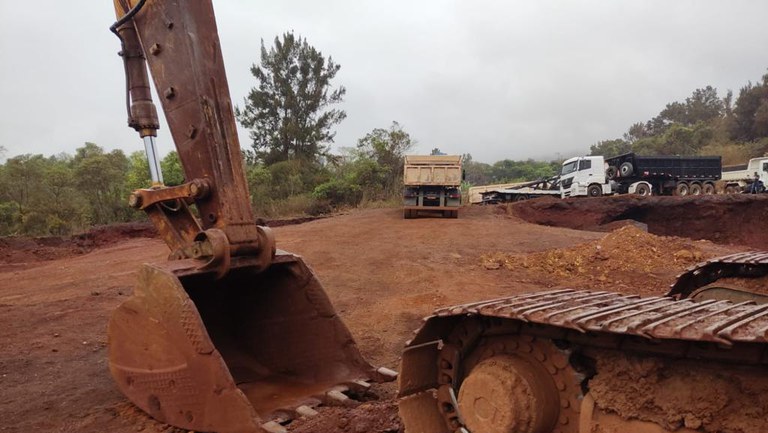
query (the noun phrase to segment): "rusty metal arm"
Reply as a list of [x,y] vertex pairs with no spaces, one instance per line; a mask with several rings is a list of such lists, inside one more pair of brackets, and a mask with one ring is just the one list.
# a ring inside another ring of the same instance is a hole
[[[121,55],[124,61],[129,99],[129,126],[137,130],[146,143],[153,176],[154,188],[135,191],[131,197],[131,206],[145,210],[172,251],[171,258],[204,258],[221,275],[226,274],[230,256],[256,256],[264,269],[271,262],[275,249],[273,238],[266,227],[257,227],[251,208],[236,128],[211,0],[181,0],[172,2],[155,0],[114,0],[116,13],[120,19],[112,28],[122,41]],[[153,141],[159,124],[148,84],[147,65],[150,71],[188,182],[180,187],[163,187]],[[189,203],[194,204],[199,217],[191,211]]]

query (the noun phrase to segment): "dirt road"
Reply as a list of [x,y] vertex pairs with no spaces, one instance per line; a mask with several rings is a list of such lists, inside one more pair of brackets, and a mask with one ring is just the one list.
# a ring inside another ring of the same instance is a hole
[[[659,260],[665,264],[651,273],[622,270],[620,290],[662,294],[678,272],[696,260],[742,249],[703,242],[657,237],[638,231],[627,231],[616,238],[601,239],[607,234],[530,224],[506,212],[504,207],[465,208],[459,219],[423,218],[403,221],[400,209],[365,210],[302,224],[275,228],[279,248],[300,254],[317,273],[339,313],[352,332],[365,356],[376,365],[397,369],[401,347],[424,317],[437,307],[559,286],[598,283],[609,287],[616,281],[605,280],[605,260],[599,256],[615,244],[659,242],[668,246],[641,260]],[[151,420],[125,400],[111,381],[106,364],[106,326],[111,311],[129,295],[140,263],[164,260],[168,250],[160,240],[135,237],[83,254],[49,254],[54,260],[20,260],[11,244],[0,244],[0,257],[17,257],[0,265],[0,348],[0,432],[173,432],[180,431]],[[400,426],[393,400],[394,383],[374,388],[375,400],[354,409],[326,408],[315,419],[294,421],[288,429],[299,432],[395,432]],[[571,269],[565,273],[550,272],[536,264],[543,260],[555,269]]]

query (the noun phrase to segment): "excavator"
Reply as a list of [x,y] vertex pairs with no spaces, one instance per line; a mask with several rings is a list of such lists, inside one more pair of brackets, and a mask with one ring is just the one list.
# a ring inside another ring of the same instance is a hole
[[[110,28],[119,37],[126,78],[128,124],[144,139],[153,186],[132,192],[128,204],[146,213],[170,249],[168,261],[143,265],[134,292],[111,316],[108,332],[109,368],[119,389],[138,407],[160,421],[192,431],[229,433],[284,432],[288,420],[313,414],[320,404],[345,404],[377,381],[399,380],[399,412],[407,433],[755,433],[768,431],[768,298],[751,287],[766,287],[768,253],[746,253],[709,261],[682,274],[667,296],[641,298],[605,291],[551,290],[443,308],[428,317],[403,350],[400,372],[374,367],[364,359],[313,272],[299,256],[278,249],[269,228],[257,225],[252,213],[211,0],[113,0],[118,20]],[[148,67],[188,181],[178,186],[163,186],[155,141],[159,120],[150,89]]]
[[[252,212],[211,0],[114,0],[118,20],[109,28],[120,39],[126,82],[126,107],[129,124],[144,140],[153,186],[132,192],[129,205],[146,213],[171,251],[166,262],[143,265],[134,292],[112,315],[108,327],[108,358],[110,371],[119,389],[137,406],[157,420],[191,431],[233,433],[286,431],[283,424],[293,418],[313,415],[318,404],[350,404],[350,398],[365,393],[371,382],[394,380],[396,373],[385,368],[375,368],[362,357],[350,332],[340,320],[316,276],[299,256],[277,249],[275,239],[269,228],[257,225]],[[179,186],[164,186],[155,141],[160,123],[149,86],[148,66],[187,180]]]
[[647,297],[631,296],[605,291],[552,290],[438,309],[406,344],[399,373],[399,411],[407,432],[434,433],[754,433],[768,432],[768,252],[745,252],[715,259],[698,265],[681,274],[665,296]]

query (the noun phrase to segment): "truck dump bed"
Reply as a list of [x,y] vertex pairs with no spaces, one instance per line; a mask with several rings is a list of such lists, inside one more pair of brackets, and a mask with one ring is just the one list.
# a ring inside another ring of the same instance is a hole
[[639,156],[632,153],[606,159],[607,166],[618,167],[629,161],[633,167],[633,175],[637,177],[652,177],[698,179],[720,179],[722,166],[720,156]]
[[459,186],[462,180],[461,163],[461,156],[455,155],[440,155],[420,156],[410,155],[405,157],[404,178],[404,185],[409,186]]

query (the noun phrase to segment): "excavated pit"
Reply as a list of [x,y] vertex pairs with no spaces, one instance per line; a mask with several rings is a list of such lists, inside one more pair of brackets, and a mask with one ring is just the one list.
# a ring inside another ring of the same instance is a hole
[[552,198],[544,198],[503,205],[509,213],[531,223],[584,230],[609,231],[625,221],[635,221],[647,226],[648,232],[656,235],[684,237],[696,240],[705,239],[719,244],[748,246],[757,249],[768,249],[768,233],[763,224],[768,218],[768,195],[742,195],[729,195],[673,197],[653,197],[623,196],[561,200]]

